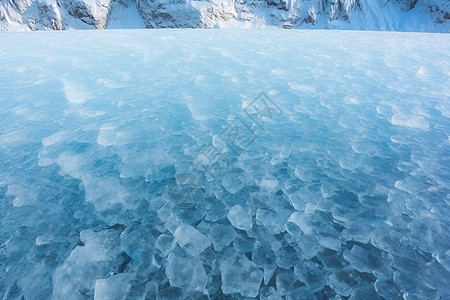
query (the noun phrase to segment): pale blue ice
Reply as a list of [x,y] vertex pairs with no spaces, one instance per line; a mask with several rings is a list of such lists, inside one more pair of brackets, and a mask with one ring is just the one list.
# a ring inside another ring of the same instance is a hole
[[0,34],[0,299],[231,299],[254,298],[263,299],[450,299],[450,35],[436,34],[336,31],[118,30],[15,33]]

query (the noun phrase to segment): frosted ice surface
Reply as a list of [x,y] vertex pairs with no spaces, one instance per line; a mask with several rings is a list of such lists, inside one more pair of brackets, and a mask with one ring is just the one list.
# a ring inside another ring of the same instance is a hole
[[[450,108],[450,36],[437,34],[337,31],[283,31],[120,30],[114,31],[79,31],[0,34],[0,299],[212,299],[253,297],[263,299],[450,299],[450,200]],[[263,102],[257,97],[262,91],[269,97]]]

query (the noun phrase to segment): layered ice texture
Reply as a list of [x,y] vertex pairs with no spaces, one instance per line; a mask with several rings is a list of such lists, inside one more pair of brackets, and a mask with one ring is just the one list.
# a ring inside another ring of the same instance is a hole
[[[0,35],[0,299],[240,299],[245,298],[274,299],[450,299],[450,199],[450,122],[450,35],[338,31],[283,31],[121,30],[115,31],[13,33]],[[260,92],[273,113],[255,113],[249,108]],[[245,141],[227,139],[230,133],[246,137]]]

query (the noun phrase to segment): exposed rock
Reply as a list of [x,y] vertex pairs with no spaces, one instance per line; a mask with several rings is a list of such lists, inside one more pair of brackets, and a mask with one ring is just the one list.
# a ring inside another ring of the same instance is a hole
[[246,27],[250,28],[269,27],[294,28],[319,28],[414,31],[450,32],[450,1],[442,0],[382,0],[378,1],[360,0],[208,0],[201,1],[187,0],[50,0],[43,1],[32,0],[12,0],[0,2],[0,31],[35,30],[130,28],[180,28]]

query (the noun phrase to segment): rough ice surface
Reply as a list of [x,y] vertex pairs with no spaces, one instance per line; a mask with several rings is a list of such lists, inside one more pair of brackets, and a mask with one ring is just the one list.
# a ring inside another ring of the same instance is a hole
[[[0,299],[237,299],[255,297],[261,299],[450,299],[449,165],[450,141],[450,35],[337,31],[203,31],[199,30],[115,31],[14,33],[0,35]],[[259,93],[271,107],[268,114],[264,105],[252,106]]]

